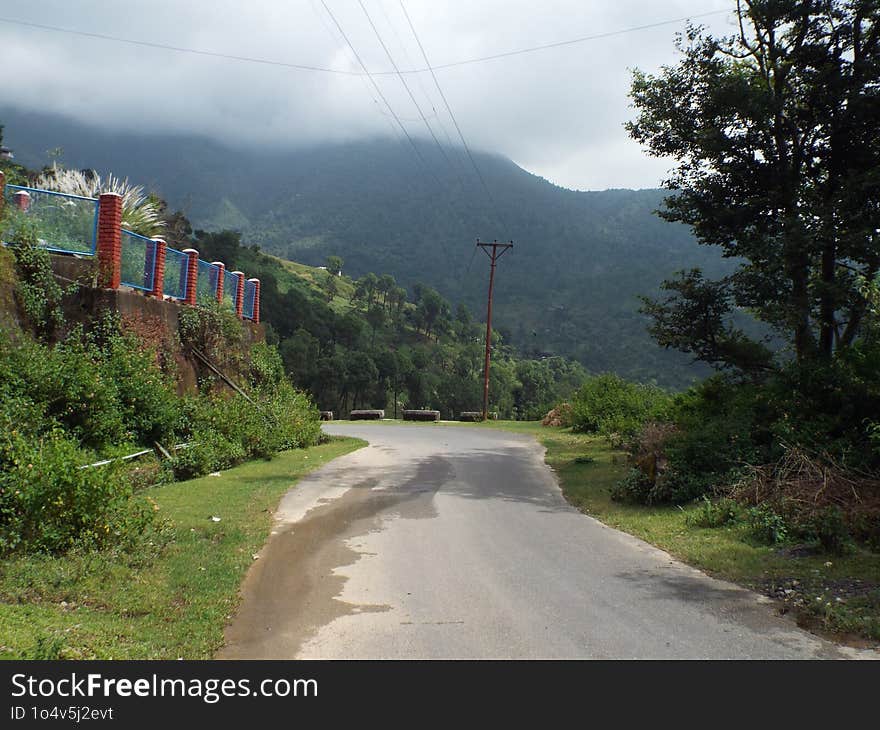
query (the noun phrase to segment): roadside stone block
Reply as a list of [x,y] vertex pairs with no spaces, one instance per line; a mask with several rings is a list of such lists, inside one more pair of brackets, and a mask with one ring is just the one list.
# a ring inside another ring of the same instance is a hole
[[354,410],[350,412],[350,420],[382,420],[385,416],[384,410],[380,409],[374,409],[372,410]]
[[414,421],[440,421],[440,411],[434,410],[403,410],[403,420]]

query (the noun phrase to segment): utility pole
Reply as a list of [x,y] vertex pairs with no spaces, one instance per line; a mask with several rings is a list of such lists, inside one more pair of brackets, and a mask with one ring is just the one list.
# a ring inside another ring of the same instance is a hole
[[501,243],[495,241],[491,243],[484,243],[477,239],[476,245],[484,251],[491,261],[488,295],[486,341],[485,352],[482,420],[486,421],[488,417],[488,407],[490,364],[492,308],[492,301],[496,261],[513,246],[513,242]]

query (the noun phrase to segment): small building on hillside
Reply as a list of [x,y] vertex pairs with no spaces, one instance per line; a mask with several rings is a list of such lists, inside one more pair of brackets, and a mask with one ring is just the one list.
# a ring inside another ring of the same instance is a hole
[[14,157],[12,150],[4,146],[0,146],[0,159],[7,159],[5,160],[13,159]]

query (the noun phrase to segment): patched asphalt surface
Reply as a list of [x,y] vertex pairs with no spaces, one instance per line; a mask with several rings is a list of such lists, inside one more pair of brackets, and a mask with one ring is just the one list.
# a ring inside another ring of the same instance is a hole
[[278,510],[272,535],[244,581],[242,606],[228,627],[220,658],[661,658],[800,659],[866,657],[876,654],[837,646],[798,628],[788,616],[778,616],[769,600],[731,584],[711,578],[635,538],[605,526],[568,505],[543,457],[543,448],[530,437],[497,431],[435,426],[327,424],[325,432],[364,438],[371,445],[334,461],[305,478],[285,496]]

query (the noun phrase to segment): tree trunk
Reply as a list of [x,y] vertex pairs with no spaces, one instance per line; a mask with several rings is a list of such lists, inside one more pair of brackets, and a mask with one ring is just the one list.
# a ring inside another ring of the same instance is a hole
[[834,290],[836,270],[836,243],[832,237],[823,247],[821,269],[822,289],[820,293],[820,324],[819,353],[821,357],[828,359],[832,356],[834,344],[836,307]]
[[792,296],[794,340],[797,359],[800,363],[815,356],[815,339],[810,326],[810,299],[808,285],[808,264],[803,254],[798,254],[796,263],[790,270],[790,276],[792,283]]

